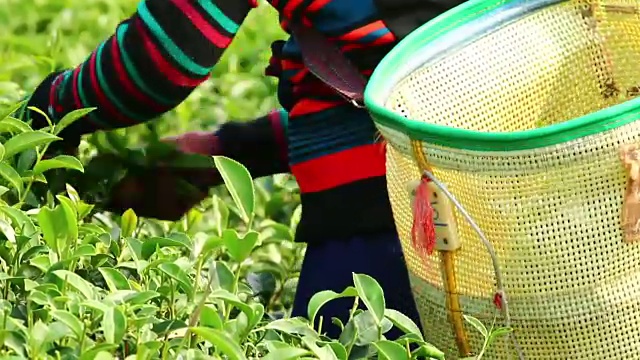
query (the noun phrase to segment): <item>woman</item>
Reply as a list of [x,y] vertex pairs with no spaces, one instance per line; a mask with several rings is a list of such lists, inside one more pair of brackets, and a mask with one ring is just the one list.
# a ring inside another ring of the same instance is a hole
[[[191,133],[172,139],[179,144],[199,142],[202,146],[182,146],[185,151],[229,156],[243,163],[255,177],[290,171],[296,178],[301,191],[302,217],[296,232],[296,240],[308,244],[293,308],[293,316],[305,316],[309,299],[321,290],[341,291],[352,284],[352,273],[365,273],[375,278],[384,289],[387,307],[398,310],[419,324],[419,317],[413,300],[407,271],[396,232],[386,189],[384,145],[377,140],[374,124],[365,110],[354,107],[305,69],[297,42],[292,38],[285,42],[276,42],[272,47],[273,56],[268,74],[279,77],[278,97],[284,108],[247,124],[225,123],[215,134]],[[35,90],[28,104],[43,110],[55,121],[77,108],[97,107],[96,111],[66,128],[62,135],[66,147],[76,147],[81,135],[99,130],[127,127],[150,120],[180,104],[198,85],[207,80],[212,69],[234,37],[247,14],[256,3],[250,0],[144,0],[139,3],[136,13],[118,26],[114,34],[95,49],[86,61],[74,69],[51,74]],[[334,42],[366,77],[401,36],[438,13],[458,3],[444,5],[421,0],[390,1],[358,0],[269,0],[270,4],[279,11],[283,28],[287,31],[290,20],[306,23]],[[150,207],[150,196],[122,196],[113,198],[113,207],[122,210],[131,207],[142,216],[174,219],[203,198],[204,194],[181,200],[182,207],[170,212],[156,202]],[[329,303],[320,314],[327,319],[336,317],[346,322],[352,301],[344,299]],[[158,184],[163,179],[127,179],[139,186],[171,192],[171,180]],[[324,320],[326,335],[337,338],[340,329]],[[31,114],[35,127],[47,126],[38,114]],[[207,186],[220,183],[219,176],[211,176],[205,181]],[[396,330],[387,337],[396,338],[400,333]],[[199,174],[190,174],[195,183]],[[172,174],[163,174],[166,181]]]

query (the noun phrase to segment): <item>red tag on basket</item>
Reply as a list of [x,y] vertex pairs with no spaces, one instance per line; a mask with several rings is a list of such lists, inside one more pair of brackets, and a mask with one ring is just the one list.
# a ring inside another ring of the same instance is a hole
[[503,304],[503,298],[501,293],[499,292],[497,292],[494,296],[493,302],[496,307],[500,310],[502,310]]
[[412,229],[412,243],[415,249],[423,255],[431,255],[434,250],[436,242],[434,220],[434,210],[431,203],[431,199],[429,187],[429,179],[423,176],[416,190],[414,213],[414,217]]

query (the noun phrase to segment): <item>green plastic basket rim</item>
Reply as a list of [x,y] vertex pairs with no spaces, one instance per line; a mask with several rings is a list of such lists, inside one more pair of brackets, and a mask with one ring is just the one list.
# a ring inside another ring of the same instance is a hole
[[407,75],[425,64],[424,60],[417,55],[429,51],[431,47],[439,45],[438,41],[462,27],[475,21],[479,22],[515,5],[526,5],[519,10],[529,12],[559,1],[550,0],[471,0],[444,13],[418,28],[406,37],[386,55],[374,71],[365,90],[365,104],[377,124],[400,132],[415,140],[453,148],[482,151],[515,151],[532,149],[556,145],[616,128],[632,122],[640,118],[640,97],[598,111],[560,123],[530,130],[510,132],[484,132],[457,128],[408,119],[399,113],[385,106],[386,101],[396,84]]

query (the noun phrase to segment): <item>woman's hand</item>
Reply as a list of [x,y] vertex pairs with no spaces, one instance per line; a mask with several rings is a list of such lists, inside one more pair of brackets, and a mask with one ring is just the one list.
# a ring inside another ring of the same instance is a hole
[[[160,165],[159,166],[136,170],[130,173],[112,188],[110,201],[106,206],[108,210],[121,213],[130,208],[134,210],[138,216],[174,221],[178,220],[189,210],[207,197],[209,188],[222,182],[218,172],[214,169],[165,167]],[[215,155],[218,150],[218,142],[216,137],[213,133],[199,132],[192,132],[163,139],[163,141],[175,144],[179,151],[190,154]]]
[[188,154],[213,155],[219,155],[219,150],[218,141],[216,135],[210,132],[189,132],[184,134],[176,136],[164,138],[162,141],[173,144],[181,151]]

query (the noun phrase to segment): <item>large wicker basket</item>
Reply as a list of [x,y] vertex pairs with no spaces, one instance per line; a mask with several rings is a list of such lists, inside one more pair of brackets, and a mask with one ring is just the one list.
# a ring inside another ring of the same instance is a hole
[[[451,359],[479,352],[482,346],[483,336],[462,319],[461,313],[473,316],[490,325],[513,327],[513,337],[502,337],[485,355],[485,359],[640,359],[640,245],[638,239],[640,212],[640,167],[634,145],[640,143],[640,70],[640,0],[588,2],[548,0],[473,1],[463,4],[428,23],[403,40],[382,62],[371,78],[364,98],[387,144],[388,187],[427,340],[444,350]],[[426,256],[416,249],[412,240],[413,211],[412,189],[425,173],[431,185],[433,206],[439,214],[436,253]]]

